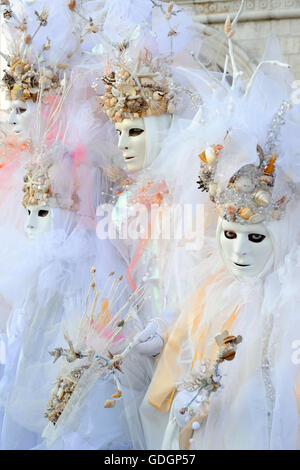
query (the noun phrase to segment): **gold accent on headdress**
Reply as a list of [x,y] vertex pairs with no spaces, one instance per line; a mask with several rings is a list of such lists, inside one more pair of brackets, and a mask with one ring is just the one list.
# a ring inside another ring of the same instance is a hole
[[15,51],[9,55],[1,53],[7,63],[7,67],[4,71],[4,75],[1,82],[8,92],[10,99],[23,101],[32,100],[33,102],[37,101],[39,90],[39,85],[43,83],[43,92],[51,92],[55,94],[59,93],[61,88],[59,73],[54,67],[48,66],[40,67],[40,59],[44,51],[50,50],[50,40],[48,37],[45,44],[43,44],[37,57],[33,57],[30,47],[34,38],[40,29],[48,25],[48,12],[44,7],[41,13],[35,12],[38,24],[36,29],[32,35],[27,33],[27,22],[25,18],[20,22],[12,10],[9,0],[0,3],[8,7],[3,13],[4,17],[9,20],[13,18],[17,23],[15,27],[21,31],[23,35],[19,39],[15,47]]
[[260,161],[259,165],[249,164],[242,167],[232,176],[226,188],[220,187],[216,181],[215,176],[218,163],[218,157],[224,146],[217,145],[213,145],[198,155],[201,161],[199,179],[199,188],[208,192],[211,200],[215,203],[218,214],[222,217],[231,222],[255,224],[263,221],[267,219],[278,219],[284,211],[287,200],[286,196],[278,201],[272,200],[272,193],[275,180],[275,164],[277,157],[276,152],[267,160],[261,147],[257,144],[257,151]]
[[[175,112],[174,92],[171,90],[172,86],[172,82],[165,69],[160,58],[154,59],[149,50],[145,49],[143,54],[140,54],[137,60],[134,64],[125,63],[125,61],[121,60],[115,64],[115,70],[110,70],[102,79],[105,85],[106,93],[102,95],[99,99],[104,111],[108,116],[111,121],[116,122],[121,121],[126,118],[131,119],[167,113],[171,114]],[[123,43],[119,47],[122,54],[129,45]]]
[[26,166],[27,172],[24,178],[24,183],[23,190],[24,194],[23,201],[23,206],[25,207],[33,205],[46,206],[51,206],[55,200],[53,197],[53,195],[49,173],[49,168],[42,168],[42,165],[38,163],[34,164],[29,164]]
[[[26,173],[24,177],[24,184],[23,189],[24,195],[22,204],[25,208],[29,206],[46,206],[56,208],[56,207],[73,211],[77,211],[79,208],[80,199],[77,193],[79,184],[75,173],[73,179],[70,183],[72,186],[71,195],[67,194],[61,194],[53,191],[53,186],[52,182],[51,169],[55,166],[55,162],[52,162],[48,157],[39,156],[36,160],[31,162],[26,165]],[[53,152],[53,148],[48,151]]]

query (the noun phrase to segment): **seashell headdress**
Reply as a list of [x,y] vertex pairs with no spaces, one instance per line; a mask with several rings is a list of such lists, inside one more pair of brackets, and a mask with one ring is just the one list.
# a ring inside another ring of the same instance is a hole
[[23,207],[38,205],[36,206],[66,209],[72,211],[78,211],[80,201],[77,192],[78,186],[75,173],[72,177],[68,174],[68,182],[63,185],[54,185],[55,181],[55,176],[60,164],[53,160],[58,158],[58,153],[65,152],[65,158],[70,157],[60,142],[48,149],[47,154],[47,158],[40,156],[30,162],[26,165],[26,173],[24,177],[24,183],[23,190],[24,194],[23,201]]
[[39,12],[35,10],[34,13],[37,24],[34,31],[29,31],[29,16],[21,5],[21,12],[16,13],[9,0],[2,0],[0,4],[0,10],[4,6],[3,16],[5,21],[5,26],[7,29],[8,53],[0,53],[7,63],[2,80],[2,86],[6,89],[9,100],[20,100],[24,101],[31,100],[35,102],[38,100],[39,85],[43,85],[42,89],[44,93],[50,92],[58,95],[61,91],[61,82],[66,64],[52,64],[48,63],[47,55],[51,47],[51,38],[47,37],[45,41],[37,47],[36,43],[40,31],[48,26],[49,14],[48,10],[44,8]]
[[110,67],[107,72],[102,78],[105,86],[105,94],[101,95],[99,99],[104,111],[108,116],[111,121],[116,122],[121,121],[126,118],[131,119],[167,113],[173,114],[176,108],[175,87],[163,57],[158,56],[154,58],[151,52],[146,48],[141,52],[136,60],[124,59],[122,52],[126,50],[127,44],[119,45],[121,53],[119,60],[113,64],[114,70]]
[[[80,201],[77,192],[79,186],[76,175],[75,166],[72,162],[72,151],[65,143],[68,125],[63,133],[62,126],[61,113],[64,102],[71,88],[72,84],[67,86],[66,80],[61,94],[52,105],[48,116],[45,123],[42,117],[41,108],[42,97],[40,92],[39,97],[36,127],[34,128],[32,141],[33,153],[32,157],[26,165],[26,173],[23,179],[24,181],[23,190],[24,194],[23,199],[23,206],[26,207],[33,205],[53,207],[52,208],[58,207],[64,209],[78,211]],[[52,134],[56,135],[55,139]]]
[[274,189],[276,178],[276,163],[277,155],[273,148],[276,146],[279,129],[285,122],[283,116],[290,108],[290,103],[283,102],[278,112],[273,119],[272,124],[265,147],[265,151],[257,144],[257,152],[259,160],[259,165],[249,164],[243,166],[231,176],[226,187],[219,185],[217,175],[218,163],[222,156],[228,135],[226,135],[224,145],[214,145],[209,147],[199,155],[201,162],[198,184],[200,190],[208,192],[211,200],[215,203],[218,214],[229,222],[235,222],[241,224],[254,224],[270,220],[278,220],[283,214],[289,199],[286,189],[286,185],[280,189],[281,193],[279,195]]

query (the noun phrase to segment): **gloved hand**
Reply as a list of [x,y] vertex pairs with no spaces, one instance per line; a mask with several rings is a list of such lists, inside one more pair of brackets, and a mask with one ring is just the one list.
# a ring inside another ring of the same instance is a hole
[[137,337],[139,344],[135,347],[137,351],[141,354],[154,357],[158,355],[161,351],[164,345],[164,340],[160,334],[159,327],[155,321],[151,321],[141,333]]
[[201,391],[195,400],[189,405],[192,399],[197,395],[197,391],[191,392],[184,390],[177,392],[173,405],[174,415],[177,423],[180,428],[184,428],[198,413],[199,415],[199,420],[198,425],[194,423],[195,429],[199,427],[201,423],[207,418],[209,406],[208,395],[205,390]]

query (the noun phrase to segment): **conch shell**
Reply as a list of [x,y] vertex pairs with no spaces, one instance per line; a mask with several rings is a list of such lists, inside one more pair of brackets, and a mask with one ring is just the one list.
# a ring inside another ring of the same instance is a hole
[[270,175],[272,175],[274,173],[275,167],[275,163],[277,158],[277,154],[275,152],[270,159],[268,163],[264,169],[264,173]]
[[164,113],[167,109],[167,103],[163,100],[158,101],[153,99],[152,98],[149,104],[149,110],[150,115],[159,115]]
[[244,207],[240,208],[238,212],[239,212],[240,217],[246,220],[251,219],[249,218],[253,216],[253,213],[251,209],[247,207]]
[[261,189],[254,193],[254,199],[255,203],[259,206],[266,206],[270,203],[271,197],[270,193],[268,191]]
[[111,408],[115,407],[116,403],[116,399],[112,400],[106,400],[104,406],[104,408]]
[[214,145],[207,147],[206,150],[199,154],[199,158],[206,164],[210,166],[214,166],[217,160],[219,154],[223,147],[222,145]]
[[264,215],[260,213],[257,213],[255,214],[248,219],[249,223],[254,224],[260,223],[261,222],[265,220],[265,216]]
[[213,166],[216,162],[217,158],[217,155],[213,146],[209,146],[211,147],[207,147],[206,151],[205,149],[205,154],[207,163],[209,166]]

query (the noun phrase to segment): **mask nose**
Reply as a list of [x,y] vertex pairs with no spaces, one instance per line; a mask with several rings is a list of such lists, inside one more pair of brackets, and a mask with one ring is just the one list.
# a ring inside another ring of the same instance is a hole
[[129,138],[124,132],[119,136],[118,147],[121,151],[128,150],[129,146]]
[[14,111],[11,111],[8,122],[10,126],[11,125],[15,125],[17,124],[16,121],[16,116]]
[[234,248],[234,252],[237,257],[243,257],[247,255],[249,250],[248,249],[248,243],[249,243],[247,234],[239,234],[236,240],[235,241]]

